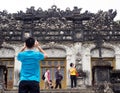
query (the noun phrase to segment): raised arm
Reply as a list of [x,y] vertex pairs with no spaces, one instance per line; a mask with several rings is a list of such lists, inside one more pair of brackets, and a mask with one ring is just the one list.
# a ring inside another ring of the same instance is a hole
[[25,50],[26,48],[26,44],[24,42],[24,45],[20,51],[21,52]]
[[46,52],[42,49],[39,42],[37,41],[36,40],[35,45],[38,49],[39,51],[43,53],[45,58],[49,57],[48,56]]

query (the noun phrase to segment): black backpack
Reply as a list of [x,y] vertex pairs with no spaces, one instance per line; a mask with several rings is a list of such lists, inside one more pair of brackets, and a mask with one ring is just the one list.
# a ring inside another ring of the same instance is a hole
[[43,73],[42,78],[42,80],[45,80],[45,73]]

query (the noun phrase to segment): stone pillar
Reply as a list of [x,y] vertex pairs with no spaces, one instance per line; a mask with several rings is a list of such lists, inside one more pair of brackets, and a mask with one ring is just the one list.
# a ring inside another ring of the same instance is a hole
[[84,70],[86,72],[87,76],[85,82],[85,84],[90,85],[92,85],[92,74],[91,70],[92,72],[91,67],[91,55],[90,54],[86,54],[86,65],[85,63],[86,67],[85,65]]
[[19,82],[19,74],[21,66],[21,63],[17,60],[17,56],[20,50],[19,46],[16,46],[15,49],[15,57],[14,70],[14,88],[13,86],[14,89],[18,88]]
[[114,69],[120,69],[120,54],[115,54],[116,65],[115,66],[116,68]]
[[66,71],[67,75],[66,73],[67,77],[67,80],[66,78],[67,81],[66,80],[67,83],[67,87],[69,88],[71,84],[70,81],[70,76],[69,71],[70,67],[70,63],[74,63],[75,65],[75,59],[74,48],[72,47],[69,48],[69,46],[66,50],[66,57],[67,65],[66,69],[68,69]]
[[19,78],[21,64],[20,63],[17,59],[17,55],[15,58],[15,64],[14,68],[15,66],[14,71],[14,89],[16,86],[17,88],[19,84],[19,80],[20,76]]

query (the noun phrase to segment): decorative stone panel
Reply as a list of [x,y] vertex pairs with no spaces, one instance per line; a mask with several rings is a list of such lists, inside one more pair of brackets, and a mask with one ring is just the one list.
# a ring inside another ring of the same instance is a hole
[[[113,49],[105,48],[103,48],[101,49],[102,57],[114,57],[115,53]],[[94,57],[99,57],[99,50],[97,49],[93,49],[91,52],[91,56]]]
[[49,57],[58,57],[56,58],[66,57],[66,53],[65,50],[54,48],[50,49],[47,49],[45,50],[47,53]]
[[14,57],[15,55],[15,51],[13,49],[7,48],[1,48],[0,51],[0,58],[7,57]]

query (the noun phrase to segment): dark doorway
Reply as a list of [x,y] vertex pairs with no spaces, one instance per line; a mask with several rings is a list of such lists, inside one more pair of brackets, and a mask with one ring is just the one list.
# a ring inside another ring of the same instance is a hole
[[101,81],[101,83],[105,81],[109,81],[110,79],[110,71],[115,68],[115,58],[111,57],[113,58],[92,58],[91,62],[92,70],[91,68],[92,72],[92,84],[94,85],[96,83],[100,83]]

